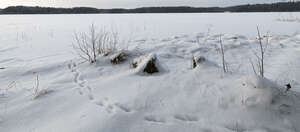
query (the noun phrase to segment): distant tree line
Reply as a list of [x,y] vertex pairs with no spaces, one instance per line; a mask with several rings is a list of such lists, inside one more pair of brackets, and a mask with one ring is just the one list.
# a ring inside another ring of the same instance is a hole
[[83,13],[99,13],[99,9],[86,7],[82,7],[68,8],[61,8],[45,7],[41,7],[35,6],[37,7],[19,6],[9,6],[11,7],[4,8],[0,13],[5,14],[69,14],[74,13],[72,14]]
[[35,6],[37,7],[19,6],[12,6],[2,9],[0,9],[0,14],[74,14],[107,13],[188,13],[221,12],[293,12],[300,11],[300,2],[278,2],[280,3],[264,4],[253,4],[225,7],[209,7],[205,8],[201,7],[190,7],[186,6],[172,7],[144,7],[132,9],[121,9],[123,8],[115,9],[100,9],[88,7],[61,8],[45,7],[41,7]]

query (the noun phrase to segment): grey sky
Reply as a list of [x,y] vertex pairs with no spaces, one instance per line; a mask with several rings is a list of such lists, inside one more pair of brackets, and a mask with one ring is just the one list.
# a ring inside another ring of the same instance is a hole
[[36,6],[42,6],[61,7],[65,7],[86,6],[100,8],[133,8],[145,6],[194,6],[198,7],[217,6],[225,6],[241,4],[256,3],[262,3],[277,2],[280,0],[0,0],[0,8],[3,8],[9,6],[17,5]]

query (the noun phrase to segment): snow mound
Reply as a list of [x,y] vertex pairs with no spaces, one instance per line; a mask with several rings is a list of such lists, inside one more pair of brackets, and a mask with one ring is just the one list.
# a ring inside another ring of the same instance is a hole
[[243,85],[241,93],[242,95],[242,102],[244,105],[252,107],[253,106],[267,106],[271,105],[274,99],[279,93],[279,86],[278,86],[273,82],[265,78],[258,76],[253,76],[249,77],[246,77],[242,79],[242,85]]
[[195,68],[210,68],[214,67],[215,68],[219,67],[217,64],[211,61],[206,59],[205,57],[201,56],[197,57],[193,57],[193,62],[192,67]]
[[202,56],[198,57],[194,57],[193,60],[193,68],[195,68],[202,63],[206,61],[206,58]]
[[147,54],[149,55],[142,56],[133,60],[132,65],[132,67],[136,69],[135,71],[136,73],[141,75],[157,73],[165,71],[163,67],[160,65],[158,60],[156,56],[156,54]]
[[299,103],[295,100],[299,100],[298,97],[299,97],[299,93],[294,91],[286,91],[286,88],[277,84],[269,79],[258,76],[252,76],[250,77],[246,77],[242,79],[242,87],[240,92],[241,96],[242,104],[246,106],[247,107],[252,107],[269,108],[279,112],[282,114],[291,114],[299,105]]
[[128,51],[122,50],[120,51],[119,51],[115,53],[110,56],[110,60],[112,64],[120,64],[127,60],[128,56],[130,55]]

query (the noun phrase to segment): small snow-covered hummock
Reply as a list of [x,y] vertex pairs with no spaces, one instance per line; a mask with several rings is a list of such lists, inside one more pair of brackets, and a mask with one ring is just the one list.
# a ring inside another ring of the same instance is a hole
[[296,92],[286,92],[284,87],[281,87],[274,82],[266,78],[265,78],[258,76],[254,76],[250,77],[245,77],[243,80],[242,85],[243,85],[241,93],[242,95],[242,102],[245,106],[250,107],[272,108],[284,114],[290,114],[293,106],[295,105],[294,102],[294,95],[299,94]]
[[206,68],[204,69],[211,68],[217,68],[219,67],[218,64],[217,64],[214,62],[209,60],[202,56],[198,56],[200,57],[193,57],[192,67],[193,69],[198,68]]
[[242,89],[242,93],[241,93],[243,97],[242,103],[246,105],[247,106],[259,106],[257,105],[267,106],[271,105],[275,96],[279,94],[279,86],[278,86],[273,82],[265,78],[258,76],[250,76],[252,77],[247,77],[243,78],[242,85],[243,85]]
[[114,54],[110,57],[110,60],[112,64],[119,64],[127,60],[127,58],[129,55],[127,52],[122,50],[123,51],[120,51]]
[[150,55],[146,55],[133,60],[132,64],[131,64],[133,68],[136,68],[138,74],[139,73],[146,73],[151,74],[161,72],[163,71],[163,69],[158,62],[158,60],[156,56],[156,54],[148,54]]

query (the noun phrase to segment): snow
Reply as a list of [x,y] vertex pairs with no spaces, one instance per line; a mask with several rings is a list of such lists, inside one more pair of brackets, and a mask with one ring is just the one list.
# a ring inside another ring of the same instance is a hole
[[148,62],[149,64],[151,60],[152,61],[154,65],[154,68],[158,70],[154,73],[158,72],[159,73],[166,72],[166,71],[160,64],[159,60],[157,58],[156,54],[147,54],[149,55],[145,55],[140,57],[133,60],[132,64],[136,65],[137,66],[132,68],[135,68],[135,72],[140,75],[153,74],[151,73],[146,73],[145,70],[147,68]]
[[[212,14],[171,14],[73,15],[24,15],[20,16],[8,15],[1,16],[0,49],[0,132],[50,132],[54,131],[73,132],[85,131],[90,132],[184,132],[196,131],[211,132],[296,132],[300,131],[300,68],[300,35],[298,31],[300,23],[295,22],[277,21],[277,19],[292,14],[298,17],[299,13],[216,13]],[[115,27],[121,34],[124,43],[118,45],[121,50],[125,50],[129,55],[126,61],[120,64],[111,64],[110,59],[115,55],[105,56],[99,56],[96,64],[90,64],[80,59],[72,49],[73,37],[74,32],[86,31],[92,22],[98,27]],[[270,41],[265,58],[265,78],[254,75],[250,61],[255,59],[255,53],[258,49],[258,43],[256,37],[256,25],[260,26],[263,36],[269,31]],[[164,72],[157,74],[138,74],[145,65],[135,68],[131,67],[132,62],[137,60],[142,64],[154,56],[158,59],[157,64]],[[228,73],[223,73],[219,41],[220,34],[222,34],[226,63],[228,67]],[[192,69],[192,58],[202,56],[207,60]],[[287,92],[284,86],[289,82],[293,87]],[[35,92],[37,77],[39,77],[39,91]]]

